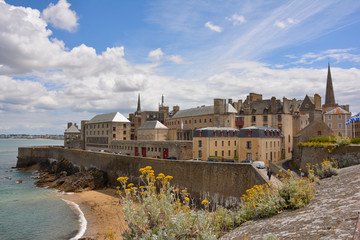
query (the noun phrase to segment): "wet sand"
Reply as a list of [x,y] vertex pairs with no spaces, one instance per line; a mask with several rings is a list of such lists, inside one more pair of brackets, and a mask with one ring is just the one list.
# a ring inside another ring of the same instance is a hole
[[73,202],[79,205],[81,210],[84,214],[87,221],[87,227],[85,233],[81,238],[99,239],[103,240],[108,233],[112,232],[114,235],[114,239],[122,239],[121,234],[126,228],[126,223],[124,219],[124,215],[122,211],[122,207],[119,203],[119,198],[116,193],[116,190],[112,189],[107,189],[103,190],[89,191],[78,193],[70,194],[66,194],[62,195],[62,198]]

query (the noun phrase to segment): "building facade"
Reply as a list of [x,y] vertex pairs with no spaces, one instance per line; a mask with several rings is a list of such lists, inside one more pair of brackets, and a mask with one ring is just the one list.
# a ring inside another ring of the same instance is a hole
[[339,136],[350,137],[352,137],[352,130],[351,126],[347,125],[346,126],[346,121],[348,121],[351,117],[351,113],[347,111],[340,107],[336,107],[331,110],[324,113],[323,117],[323,121],[327,124],[329,128],[331,128],[334,133]]
[[131,130],[131,122],[118,112],[112,112],[114,113],[101,114],[94,116],[90,121],[86,121],[82,127],[84,134],[85,150],[101,150],[108,149],[112,141],[117,140],[130,140]]

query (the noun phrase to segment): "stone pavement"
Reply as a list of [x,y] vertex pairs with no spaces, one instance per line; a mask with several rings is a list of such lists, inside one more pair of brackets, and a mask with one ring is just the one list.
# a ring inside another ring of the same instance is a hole
[[316,195],[309,205],[303,208],[285,211],[271,218],[248,221],[233,231],[220,238],[221,240],[252,239],[266,239],[267,234],[275,236],[279,239],[294,239],[298,240],[327,239],[331,240],[344,239],[352,239],[358,219],[358,213],[360,210],[360,165],[344,168],[339,170],[339,175],[331,178],[321,180],[321,183],[317,187]]

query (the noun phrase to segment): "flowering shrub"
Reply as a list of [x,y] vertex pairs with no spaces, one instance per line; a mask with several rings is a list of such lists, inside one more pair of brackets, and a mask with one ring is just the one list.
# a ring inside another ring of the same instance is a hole
[[301,148],[302,147],[322,148],[327,148],[329,153],[331,153],[334,148],[344,145],[349,145],[351,142],[350,138],[346,137],[342,137],[337,135],[333,135],[333,137],[328,137],[311,138],[309,139],[305,142],[300,142],[296,145]]
[[255,218],[271,217],[283,209],[300,207],[308,203],[314,192],[312,184],[309,180],[304,178],[296,179],[289,173],[281,174],[284,184],[280,190],[276,188],[271,184],[257,185],[247,191],[241,198],[240,206],[235,206],[232,210],[221,207],[210,210],[210,202],[206,199],[201,201],[202,209],[196,209],[190,195],[184,190],[175,189],[170,183],[172,176],[167,176],[161,173],[157,177],[151,167],[148,166],[140,169],[141,186],[136,186],[132,183],[128,183],[129,178],[125,177],[120,177],[117,179],[120,183],[123,191],[117,190],[123,200],[125,219],[129,225],[129,229],[123,233],[124,239],[216,239],[225,233],[233,229],[248,220]]
[[338,175],[338,171],[336,167],[337,167],[337,162],[335,161],[324,160],[321,164],[317,164],[313,165],[307,164],[307,167],[310,179],[315,179],[315,175],[316,176],[321,179],[333,176],[334,175]]
[[283,207],[286,209],[294,209],[305,206],[315,194],[315,188],[312,183],[311,179],[304,177],[298,178],[288,170],[286,173],[282,172],[280,176],[282,179],[283,185],[279,192],[281,197],[285,200]]

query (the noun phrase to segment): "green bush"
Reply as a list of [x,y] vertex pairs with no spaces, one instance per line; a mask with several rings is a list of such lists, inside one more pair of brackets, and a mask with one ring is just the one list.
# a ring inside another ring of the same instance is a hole
[[352,139],[351,140],[351,144],[360,144],[360,138],[354,138]]
[[143,185],[135,187],[133,183],[127,183],[128,177],[120,177],[117,179],[121,184],[122,191],[118,191],[122,199],[124,206],[123,211],[129,228],[123,234],[124,239],[216,239],[225,233],[237,227],[242,223],[251,219],[258,218],[270,217],[276,214],[283,209],[296,208],[303,206],[308,203],[310,199],[314,194],[314,189],[311,181],[306,178],[296,179],[290,172],[281,174],[283,186],[280,190],[274,187],[270,184],[256,185],[250,189],[241,197],[240,206],[235,206],[231,209],[226,209],[222,207],[216,208],[210,205],[208,199],[201,202],[201,208],[196,208],[190,195],[184,190],[175,189],[170,183],[172,176],[166,176],[160,172],[156,178],[151,166],[139,169],[141,173],[140,178]]

